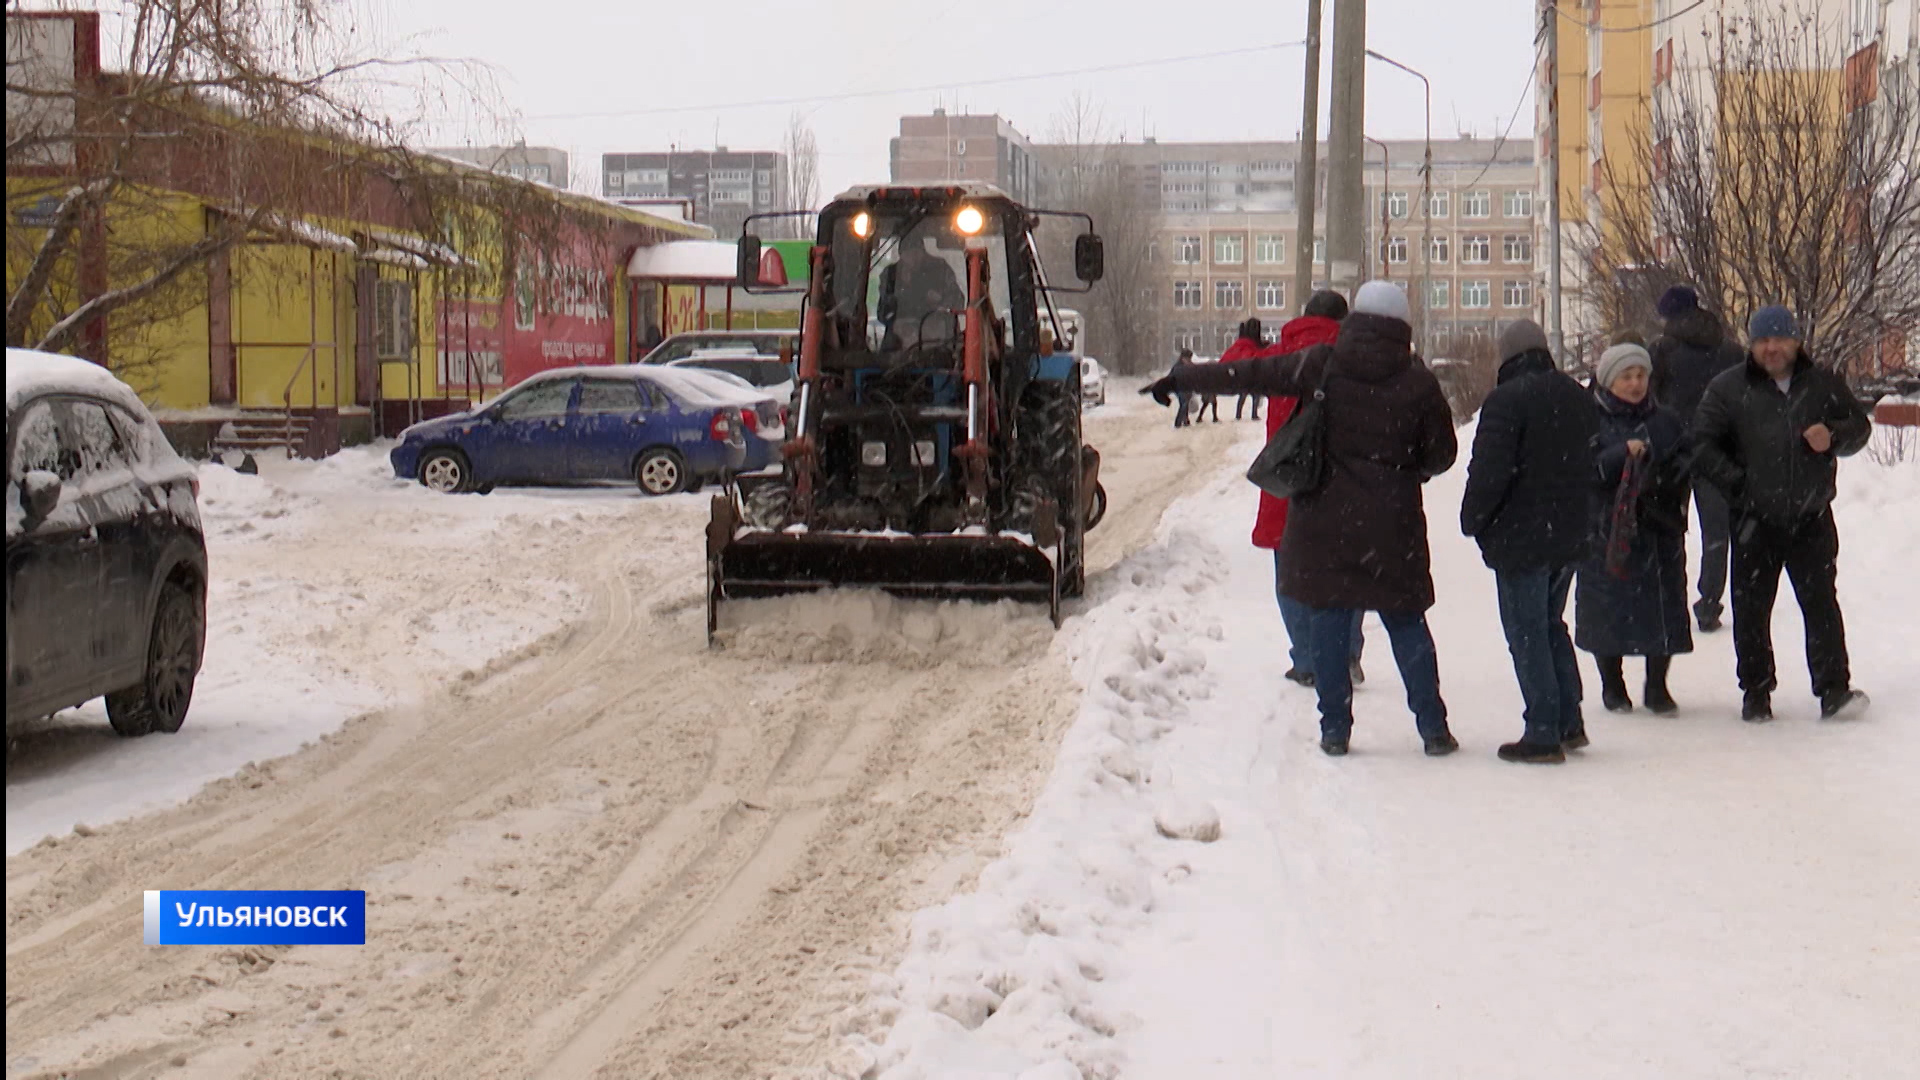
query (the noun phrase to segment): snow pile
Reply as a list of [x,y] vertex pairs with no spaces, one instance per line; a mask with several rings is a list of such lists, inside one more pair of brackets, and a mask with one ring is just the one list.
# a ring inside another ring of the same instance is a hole
[[99,700],[22,730],[7,789],[7,851],[11,853],[82,823],[96,825],[190,798],[206,783],[292,752],[379,708],[407,707],[463,673],[485,673],[528,655],[586,610],[580,581],[598,544],[592,524],[610,515],[650,510],[668,526],[680,519],[664,502],[643,500],[632,489],[540,490],[465,497],[443,496],[392,476],[384,445],[351,448],[323,461],[288,461],[283,453],[257,453],[257,476],[209,463],[197,471],[210,574],[206,653],[189,715],[181,732],[128,740],[113,736]]
[[1056,766],[1027,826],[1009,837],[1005,855],[983,871],[975,889],[914,917],[906,959],[893,976],[876,979],[872,999],[841,1026],[887,1080],[927,1080],[958,1076],[1015,1080],[1113,1080],[1124,1065],[1113,1041],[1128,1019],[1096,1003],[1095,988],[1124,963],[1125,943],[1141,933],[1173,882],[1184,878],[1191,841],[1168,840],[1155,820],[1163,817],[1184,833],[1218,836],[1219,821],[1198,791],[1185,788],[1155,751],[1160,740],[1204,707],[1216,677],[1191,642],[1216,639],[1222,631],[1211,619],[1194,613],[1194,593],[1220,587],[1220,551],[1183,529],[1173,542],[1181,555],[1157,545],[1121,568],[1131,587],[1074,622],[1069,648],[1087,689],[1080,718],[1064,738]]
[[876,663],[908,668],[928,668],[951,664],[969,668],[1004,666],[1049,649],[1053,632],[1042,608],[1005,601],[993,604],[904,602],[876,590],[828,590],[820,593],[730,602],[723,607],[718,642],[729,649],[788,662],[817,663]]

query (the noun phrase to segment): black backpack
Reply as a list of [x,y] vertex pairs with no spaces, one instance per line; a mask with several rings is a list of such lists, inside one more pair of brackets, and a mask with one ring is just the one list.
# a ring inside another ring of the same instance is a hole
[[1251,464],[1246,474],[1249,481],[1276,498],[1288,499],[1312,493],[1324,484],[1328,468],[1326,447],[1325,394],[1326,381],[1333,367],[1332,345],[1320,345],[1302,353],[1299,364],[1303,367],[1307,359],[1324,351],[1326,362],[1319,380],[1311,396],[1303,398],[1294,412],[1274,435]]

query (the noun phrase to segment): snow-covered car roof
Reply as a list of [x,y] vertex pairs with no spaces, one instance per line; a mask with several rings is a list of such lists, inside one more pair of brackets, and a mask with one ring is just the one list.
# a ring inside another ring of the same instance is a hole
[[747,385],[743,388],[744,380],[703,369],[666,365],[656,365],[641,369],[643,377],[654,380],[675,394],[697,403],[738,407],[759,405],[762,401],[773,400],[772,396]]
[[146,407],[128,386],[103,366],[75,357],[17,348],[6,348],[6,410],[10,415],[22,401],[41,394],[63,392],[86,394],[110,400],[143,418],[149,416]]

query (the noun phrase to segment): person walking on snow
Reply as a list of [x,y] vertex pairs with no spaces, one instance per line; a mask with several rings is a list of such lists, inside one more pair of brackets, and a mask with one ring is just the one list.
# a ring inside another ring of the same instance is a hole
[[[1665,322],[1665,330],[1650,347],[1652,397],[1661,405],[1675,411],[1683,426],[1691,430],[1700,402],[1710,381],[1717,375],[1744,362],[1745,352],[1729,338],[1720,318],[1700,307],[1697,292],[1683,284],[1666,289],[1655,306]],[[1693,492],[1702,538],[1697,599],[1693,609],[1700,631],[1711,634],[1722,626],[1723,604],[1729,562],[1729,509],[1723,496],[1712,485],[1694,485]]]
[[[1238,328],[1238,335],[1233,343],[1221,356],[1221,362],[1231,362],[1256,356],[1268,351],[1270,347],[1265,342],[1263,325],[1256,316],[1243,322]],[[1236,421],[1240,420],[1251,396],[1253,410],[1252,420],[1260,421],[1260,396],[1241,394],[1236,397]]]
[[[1315,683],[1310,642],[1311,609],[1287,598],[1281,590],[1280,548],[1287,521],[1288,501],[1261,491],[1252,540],[1254,546],[1274,552],[1275,592],[1283,623],[1289,638],[1289,668],[1283,677],[1310,689]],[[1331,345],[1337,337],[1340,321],[1348,314],[1348,304],[1339,293],[1324,289],[1310,297],[1301,316],[1284,324],[1277,345],[1260,347],[1257,324],[1252,339],[1245,333],[1222,357],[1223,364],[1261,356],[1287,355],[1320,344]],[[1297,398],[1276,395],[1268,400],[1267,435],[1269,441],[1295,412]],[[1355,615],[1349,670],[1351,682],[1358,684],[1365,680],[1360,661],[1363,645],[1359,615]]]
[[1758,723],[1772,718],[1771,693],[1777,685],[1770,621],[1783,568],[1791,581],[1803,615],[1808,666],[1824,719],[1865,705],[1867,696],[1852,688],[1842,614],[1836,591],[1837,530],[1832,511],[1838,459],[1859,452],[1871,437],[1871,421],[1840,376],[1816,366],[1804,349],[1792,313],[1776,305],[1756,310],[1749,323],[1750,350],[1743,366],[1716,375],[1705,391],[1694,424],[1696,479],[1717,485],[1732,509],[1732,607],[1738,679],[1744,695],[1742,719]]
[[[1173,424],[1175,430],[1187,426],[1191,421],[1191,394],[1183,393],[1178,396],[1178,402]],[[1193,355],[1191,349],[1181,349],[1175,360],[1172,371],[1178,371],[1182,365],[1191,364]]]
[[1652,399],[1649,382],[1654,363],[1647,351],[1636,345],[1618,345],[1605,352],[1597,369],[1590,407],[1596,407],[1601,429],[1595,440],[1596,471],[1589,477],[1599,534],[1595,556],[1579,571],[1575,596],[1575,643],[1593,655],[1601,676],[1603,705],[1611,712],[1629,712],[1634,708],[1625,683],[1624,656],[1645,656],[1644,705],[1657,716],[1679,711],[1666,682],[1672,656],[1693,651],[1687,606],[1686,511],[1689,489],[1689,439],[1678,413]]
[[1321,750],[1332,757],[1347,754],[1352,726],[1352,685],[1347,667],[1354,616],[1361,611],[1377,612],[1387,629],[1426,754],[1439,757],[1457,750],[1440,692],[1436,650],[1424,614],[1435,602],[1421,485],[1451,467],[1458,452],[1450,409],[1436,377],[1414,356],[1407,295],[1389,281],[1363,285],[1333,344],[1225,364],[1181,368],[1142,390],[1164,405],[1178,392],[1251,393],[1290,397],[1313,394],[1324,380],[1326,479],[1318,489],[1291,499],[1279,554],[1282,595],[1311,609],[1309,636],[1321,719]]
[[1577,659],[1563,615],[1577,568],[1590,554],[1592,537],[1590,490],[1599,423],[1586,390],[1556,366],[1543,330],[1531,320],[1519,320],[1499,337],[1500,367],[1495,388],[1481,407],[1460,514],[1462,532],[1478,542],[1485,562],[1494,572],[1500,617],[1524,703],[1523,738],[1498,748],[1502,760],[1533,763],[1563,763],[1566,750],[1589,745],[1580,709],[1583,693]]

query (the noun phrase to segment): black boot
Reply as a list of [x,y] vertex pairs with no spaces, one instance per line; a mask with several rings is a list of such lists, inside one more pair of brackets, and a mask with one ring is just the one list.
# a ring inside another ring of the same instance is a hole
[[1446,756],[1455,752],[1460,748],[1460,744],[1450,732],[1441,732],[1440,734],[1423,739],[1425,756],[1436,757]]
[[1602,698],[1604,707],[1610,712],[1624,713],[1633,711],[1633,704],[1628,694],[1624,679],[1623,659],[1618,656],[1596,656],[1595,661],[1602,680]]
[[1562,763],[1566,760],[1564,748],[1558,743],[1532,743],[1523,740],[1503,745],[1497,750],[1497,756],[1504,761],[1537,764],[1555,764]]
[[1649,656],[1646,661],[1646,681],[1643,701],[1649,710],[1658,716],[1670,716],[1678,713],[1678,706],[1672,698],[1667,686],[1667,677],[1671,660],[1671,656]]
[[1856,689],[1844,689],[1830,692],[1821,696],[1821,719],[1849,718],[1863,711],[1870,701],[1865,693]]
[[1718,602],[1703,598],[1696,603],[1693,608],[1699,630],[1704,633],[1714,633],[1722,628],[1722,605]]
[[1770,702],[1770,692],[1763,690],[1745,692],[1741,717],[1745,721],[1753,723],[1761,723],[1770,721],[1774,718]]
[[1290,667],[1283,677],[1304,687],[1311,688],[1315,686],[1315,677],[1313,671]]
[[1357,686],[1365,683],[1365,675],[1359,659],[1355,658],[1350,661],[1349,670],[1351,684]]

